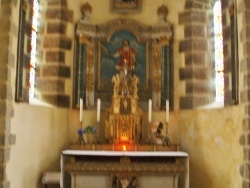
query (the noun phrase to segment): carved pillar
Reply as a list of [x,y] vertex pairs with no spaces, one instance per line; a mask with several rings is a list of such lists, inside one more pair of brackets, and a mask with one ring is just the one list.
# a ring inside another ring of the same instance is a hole
[[80,73],[78,81],[79,80],[77,89],[79,93],[79,98],[84,98],[84,105],[89,108],[93,108],[95,104],[95,48],[96,50],[95,43],[95,39],[87,36],[85,35],[79,35],[79,48],[80,48],[78,56],[80,57],[78,60],[77,64],[79,75]]

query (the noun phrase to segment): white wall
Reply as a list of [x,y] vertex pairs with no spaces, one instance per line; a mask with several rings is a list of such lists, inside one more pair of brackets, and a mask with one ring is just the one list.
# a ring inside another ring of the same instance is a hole
[[54,108],[22,104],[14,104],[14,116],[11,123],[11,133],[16,135],[16,144],[11,147],[10,159],[7,165],[7,178],[11,184],[11,188],[31,188],[40,187],[41,183],[42,173],[48,169],[57,170],[59,169],[60,153],[63,148],[65,148],[68,143],[68,126],[68,114],[67,110]]

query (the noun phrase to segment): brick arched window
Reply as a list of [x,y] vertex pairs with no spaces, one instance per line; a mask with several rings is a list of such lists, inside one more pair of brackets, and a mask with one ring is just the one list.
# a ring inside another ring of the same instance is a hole
[[215,55],[215,82],[216,98],[216,102],[223,102],[224,100],[224,64],[223,45],[223,40],[222,21],[221,1],[217,1],[214,6],[213,10],[214,18],[214,35]]
[[39,4],[38,0],[33,0],[32,15],[32,26],[31,35],[31,39],[30,64],[30,69],[29,86],[29,98],[33,98],[35,95],[35,76],[36,60],[37,44],[37,40],[38,22],[38,10]]
[[[30,3],[27,3],[26,0],[22,0],[20,6],[19,28],[18,45],[18,52],[16,74],[16,89],[15,100],[18,102],[24,101],[28,102],[30,98],[33,98],[35,94],[35,70],[36,60],[37,42],[38,8],[39,4],[38,0],[34,0]],[[27,14],[27,11],[29,11],[33,14]]]

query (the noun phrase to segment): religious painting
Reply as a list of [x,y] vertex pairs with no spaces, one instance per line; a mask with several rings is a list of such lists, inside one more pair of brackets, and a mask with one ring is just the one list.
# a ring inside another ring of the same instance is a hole
[[[99,60],[99,77],[98,90],[103,93],[108,93],[112,94],[113,88],[112,77],[119,73],[117,69],[117,65],[120,65],[123,61],[122,51],[125,46],[130,49],[127,56],[132,56],[129,58],[134,58],[135,64],[134,68],[133,73],[139,77],[139,82],[138,87],[139,91],[144,92],[148,89],[148,79],[147,70],[149,67],[148,62],[148,58],[147,47],[146,42],[138,42],[136,36],[131,32],[127,30],[121,30],[116,32],[111,36],[109,41],[103,42],[99,45],[100,47],[100,52],[101,56]],[[128,64],[130,63],[128,60]]]
[[111,12],[120,13],[133,13],[140,12],[141,10],[141,1],[143,0],[110,0],[111,2],[110,1]]
[[[171,38],[172,34],[172,27],[169,23],[163,26],[146,26],[132,19],[116,19],[103,25],[91,25],[80,22],[77,27],[78,44],[76,50],[76,56],[74,72],[74,104],[78,104],[79,98],[85,99],[84,107],[93,108],[95,104],[95,99],[100,98],[104,109],[108,108],[113,100],[112,95],[117,91],[115,85],[116,77],[123,73],[122,79],[125,75],[129,75],[128,83],[131,77],[135,76],[139,79],[136,83],[136,92],[138,95],[138,105],[143,109],[148,109],[148,99],[152,98],[153,104],[153,108],[158,109],[164,108],[166,100],[170,100],[170,106],[172,106],[173,90],[173,83],[172,46]],[[116,84],[123,89],[119,91],[126,95],[132,92],[131,87],[126,87],[128,82],[121,80],[117,80],[123,84]],[[129,109],[129,103],[124,101],[124,110]],[[129,74],[125,73],[129,70]],[[127,68],[131,66],[133,68]]]

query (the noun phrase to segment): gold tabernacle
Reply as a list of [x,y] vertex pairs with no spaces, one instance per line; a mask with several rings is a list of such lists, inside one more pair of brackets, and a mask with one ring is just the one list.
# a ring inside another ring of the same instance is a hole
[[139,79],[133,72],[135,66],[133,63],[129,63],[125,58],[121,64],[117,66],[118,73],[112,78],[112,82],[114,83],[114,87],[112,99],[112,103],[111,107],[107,110],[107,116],[105,120],[105,135],[108,140],[112,143],[139,143],[141,139],[142,135],[142,118],[143,112],[138,106],[138,97],[137,90],[138,92],[137,84],[139,83]]

